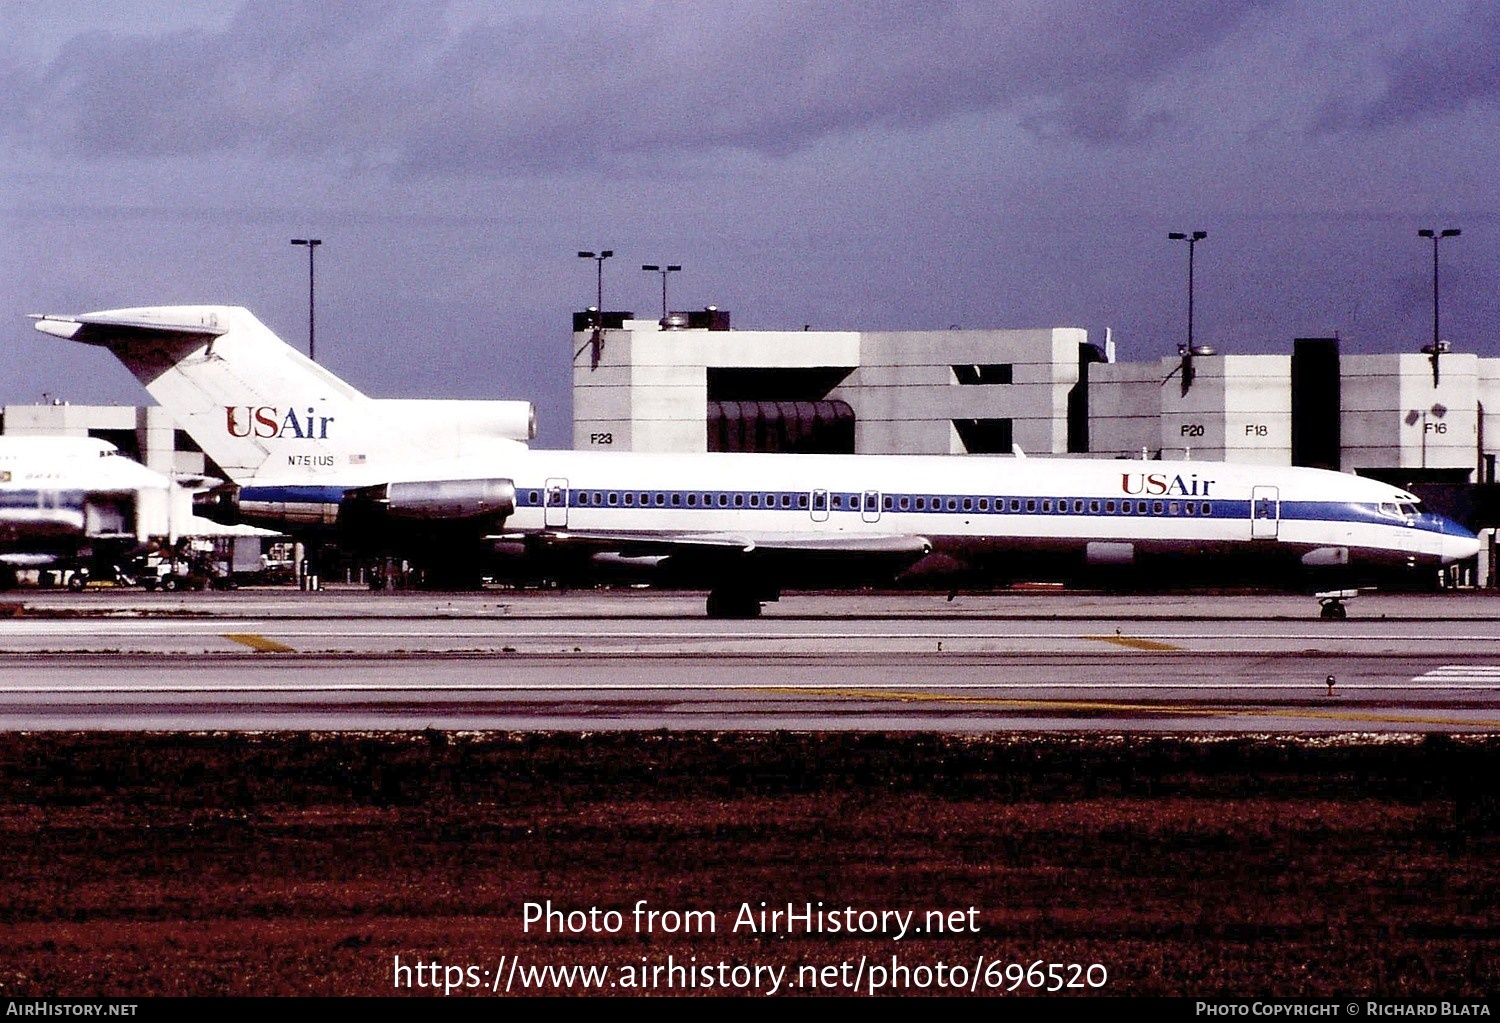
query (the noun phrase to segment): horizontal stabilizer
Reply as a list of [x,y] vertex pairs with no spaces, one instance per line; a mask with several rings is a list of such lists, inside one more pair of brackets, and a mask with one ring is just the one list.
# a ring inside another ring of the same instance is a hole
[[60,338],[99,345],[137,340],[144,341],[164,337],[217,337],[227,332],[230,327],[218,308],[196,307],[162,307],[105,311],[69,316],[33,315],[35,329]]

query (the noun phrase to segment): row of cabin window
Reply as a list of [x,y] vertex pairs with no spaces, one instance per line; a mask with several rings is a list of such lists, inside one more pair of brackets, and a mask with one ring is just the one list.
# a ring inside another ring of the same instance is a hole
[[[810,497],[804,493],[750,493],[702,493],[693,493],[576,491],[573,496],[576,506],[581,507],[682,507],[757,508],[808,509]],[[555,500],[556,505],[561,503],[560,493]]]
[[[998,513],[1058,514],[1157,515],[1212,515],[1212,502],[1144,501],[1089,499],[1011,498],[997,497],[993,499],[993,510]],[[884,500],[884,510],[914,511],[939,510],[987,513],[991,510],[990,498],[920,497],[911,498],[904,496],[894,499],[888,495]]]
[[[702,493],[696,493],[575,491],[573,497],[577,507],[688,507],[809,509],[808,493]],[[998,513],[1058,514],[1159,515],[1212,515],[1212,502],[1177,502],[1086,499],[1008,498],[993,497],[993,510]],[[882,504],[885,511],[910,511],[991,512],[991,497],[883,496]],[[833,510],[862,510],[862,495],[814,493],[811,507],[823,511],[829,499]],[[873,510],[873,491],[863,497],[863,510]],[[541,504],[541,494],[537,491],[528,491],[530,505]],[[553,493],[553,506],[562,505],[561,491]]]

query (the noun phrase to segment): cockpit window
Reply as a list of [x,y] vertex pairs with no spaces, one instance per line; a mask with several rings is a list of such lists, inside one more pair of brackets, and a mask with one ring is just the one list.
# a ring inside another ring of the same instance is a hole
[[1396,502],[1382,502],[1379,507],[1380,514],[1393,518],[1406,519],[1417,517],[1421,514],[1420,501],[1402,501]]

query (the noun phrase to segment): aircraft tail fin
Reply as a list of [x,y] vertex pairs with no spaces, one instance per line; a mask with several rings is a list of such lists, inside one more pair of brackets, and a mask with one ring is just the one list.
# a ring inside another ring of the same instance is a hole
[[107,348],[125,365],[217,465],[237,484],[266,477],[304,479],[317,472],[364,462],[364,453],[354,450],[372,418],[370,398],[282,341],[246,309],[226,306],[181,306],[110,310],[74,316],[36,316],[35,329],[54,336]]

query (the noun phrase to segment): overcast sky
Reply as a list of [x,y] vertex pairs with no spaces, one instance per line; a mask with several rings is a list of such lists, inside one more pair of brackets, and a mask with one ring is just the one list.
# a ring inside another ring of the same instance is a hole
[[578,249],[614,249],[604,268],[605,306],[659,315],[661,280],[641,263],[682,263],[669,285],[674,309],[720,305],[740,328],[903,329],[1064,326],[1112,327],[1122,361],[1170,354],[1186,332],[1186,246],[1166,232],[1198,229],[1195,336],[1230,352],[1289,351],[1293,337],[1340,334],[1347,352],[1414,351],[1432,336],[1431,247],[1418,228],[1462,228],[1442,249],[1442,331],[1458,350],[1498,356],[1496,270],[1500,262],[1500,2],[1081,0],[577,2],[206,0],[0,0],[0,309],[5,315],[0,401],[142,402],[145,394],[109,355],[36,334],[23,316],[175,302],[243,304],[290,342],[306,342],[307,259],[288,239],[317,236],[319,360],[377,397],[526,397],[538,402],[544,446],[570,443],[570,315],[594,302],[595,266]]

